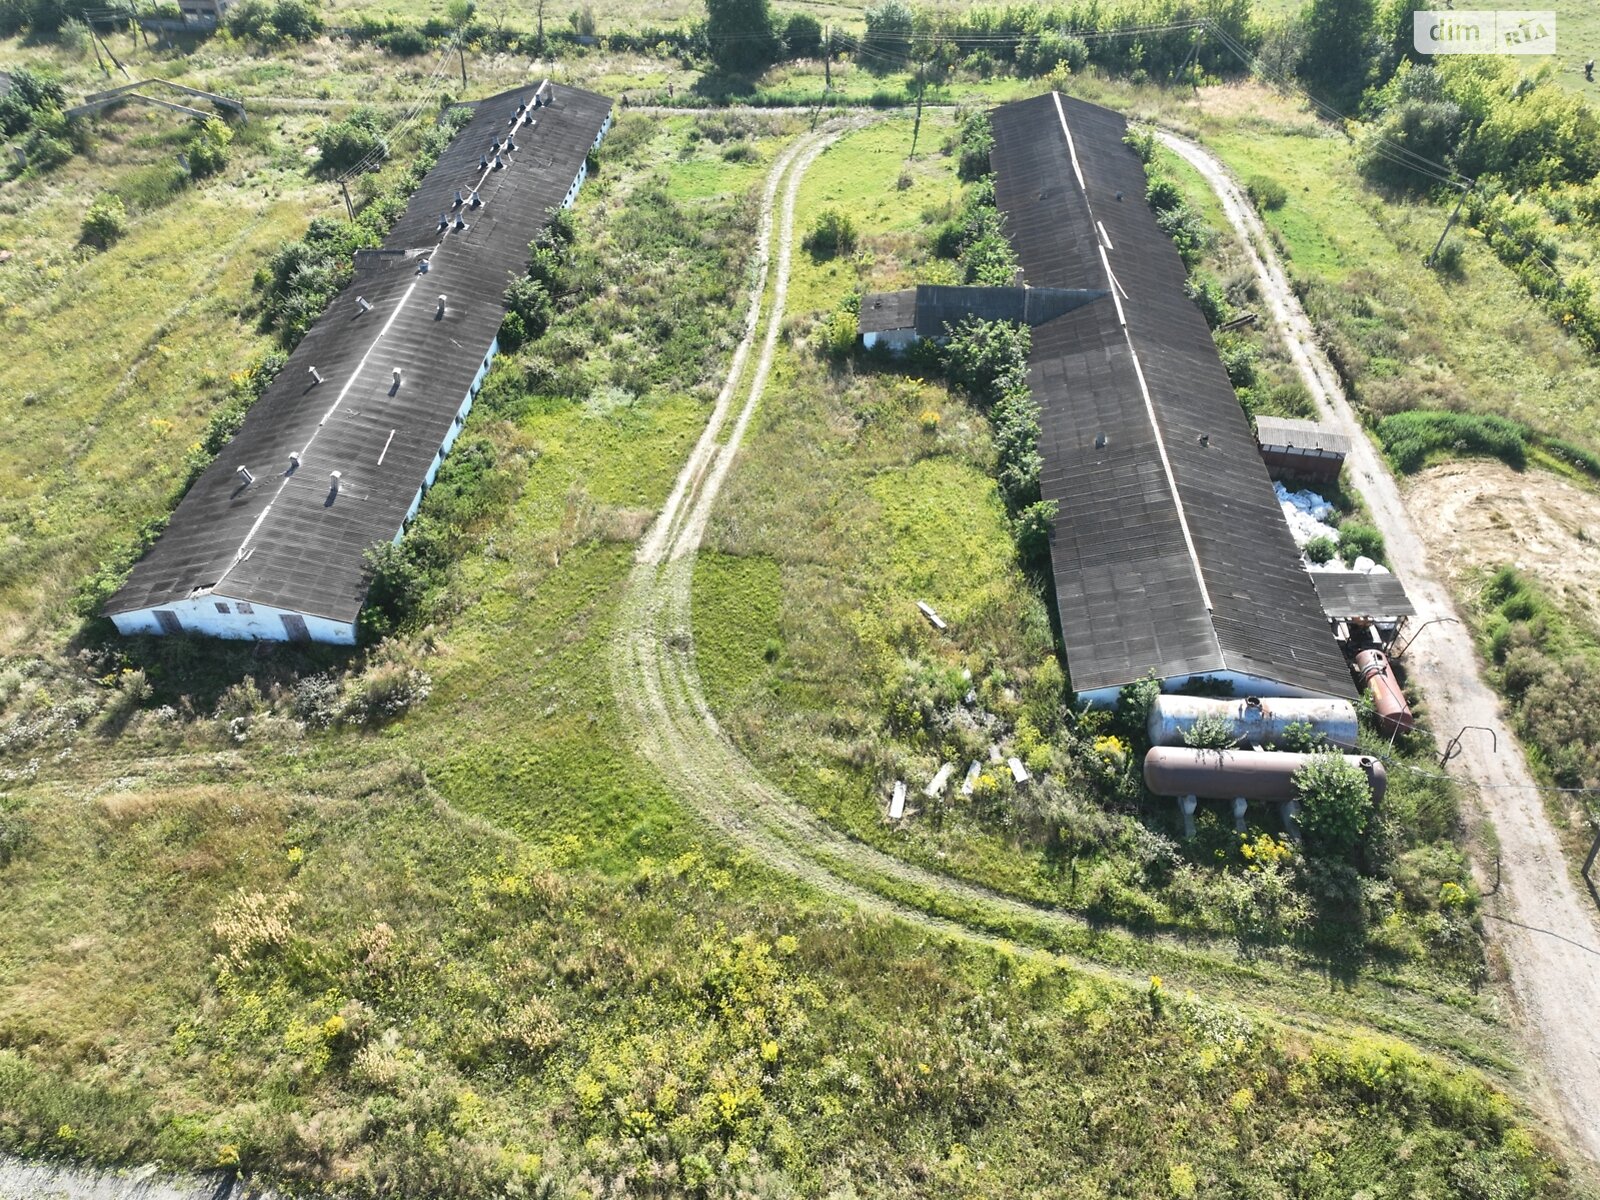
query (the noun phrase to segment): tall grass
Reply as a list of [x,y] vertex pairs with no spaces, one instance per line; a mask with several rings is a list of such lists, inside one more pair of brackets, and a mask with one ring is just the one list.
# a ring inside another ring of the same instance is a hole
[[1391,460],[1399,470],[1408,473],[1417,471],[1439,456],[1473,454],[1498,458],[1518,470],[1526,465],[1530,429],[1521,423],[1489,414],[1414,410],[1385,417],[1377,426],[1377,434]]

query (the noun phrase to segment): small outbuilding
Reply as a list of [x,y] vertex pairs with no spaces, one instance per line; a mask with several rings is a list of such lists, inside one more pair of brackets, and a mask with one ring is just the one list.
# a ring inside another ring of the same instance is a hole
[[1341,645],[1354,650],[1375,647],[1387,651],[1401,635],[1408,621],[1416,612],[1397,576],[1384,571],[1314,570],[1309,573],[1336,639]]
[[1273,479],[1309,482],[1335,482],[1351,447],[1350,438],[1309,420],[1262,416],[1256,418],[1256,438],[1260,453]]

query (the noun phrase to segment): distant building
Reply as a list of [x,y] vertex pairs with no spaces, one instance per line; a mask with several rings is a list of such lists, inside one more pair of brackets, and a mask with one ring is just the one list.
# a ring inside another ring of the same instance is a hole
[[306,335],[237,433],[181,501],[163,533],[104,609],[122,634],[194,632],[224,638],[352,643],[368,587],[365,553],[375,543],[398,541],[459,434],[497,350],[506,287],[527,268],[529,243],[549,222],[554,209],[572,204],[586,175],[586,159],[611,126],[611,102],[600,95],[548,83],[486,99],[426,175],[382,249],[359,255],[355,277]]
[[866,294],[861,301],[859,328],[866,349],[881,345],[897,352],[921,339],[940,340],[969,317],[987,321],[1011,321],[1036,326],[1107,294],[1105,290],[1048,288],[921,285],[906,290]]
[[1314,483],[1332,482],[1337,480],[1350,447],[1350,438],[1307,420],[1261,416],[1256,419],[1256,438],[1260,454],[1273,478]]
[[190,24],[213,27],[221,24],[234,0],[178,0],[178,6],[184,22]]
[[1041,491],[1058,505],[1051,535],[1052,574],[1072,687],[1087,701],[1110,704],[1121,687],[1153,673],[1168,691],[1212,684],[1231,687],[1235,695],[1354,697],[1351,677],[1283,516],[1251,431],[1200,310],[1185,296],[1186,272],[1176,249],[1144,200],[1146,176],[1139,158],[1124,143],[1126,120],[1108,109],[1052,93],[993,110],[995,197],[1025,282],[1039,288],[1090,288],[1103,296],[1033,329],[1028,385],[1040,408]]

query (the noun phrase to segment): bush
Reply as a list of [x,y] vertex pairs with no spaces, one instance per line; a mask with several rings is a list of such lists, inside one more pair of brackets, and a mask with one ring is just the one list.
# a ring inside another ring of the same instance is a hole
[[1026,389],[1026,362],[1031,343],[1031,333],[1026,326],[1014,322],[986,321],[971,316],[949,331],[949,337],[940,352],[942,366],[949,379],[966,391],[987,409],[1003,396]]
[[379,131],[379,115],[372,109],[362,106],[353,111],[345,120],[325,126],[317,140],[320,153],[318,168],[325,174],[335,174],[349,171],[365,161],[375,161],[387,156],[388,148]]
[[1027,506],[1017,516],[1013,532],[1019,556],[1025,565],[1041,565],[1049,562],[1050,535],[1059,510],[1058,502],[1053,500],[1039,500]]
[[11,87],[0,101],[0,132],[12,136],[25,132],[34,124],[37,114],[46,111],[58,111],[65,105],[65,92],[55,80],[28,69],[19,67],[10,71]]
[[1287,190],[1280,182],[1273,178],[1262,176],[1252,176],[1246,182],[1246,192],[1257,208],[1265,210],[1275,210],[1283,207],[1287,200]]
[[1320,565],[1330,562],[1334,557],[1338,549],[1336,542],[1331,538],[1324,536],[1319,536],[1308,541],[1303,548],[1304,554],[1310,562]]
[[915,20],[915,11],[903,0],[882,0],[879,4],[867,9],[865,13],[866,27],[864,45],[869,69],[881,73],[898,68],[906,62],[910,53]]
[[781,49],[780,39],[774,31],[767,0],[706,0],[705,36],[713,63],[721,71],[741,74],[759,72],[778,59]]
[[1302,805],[1300,820],[1310,850],[1338,859],[1351,859],[1365,834],[1373,806],[1370,786],[1364,772],[1339,753],[1317,753],[1295,774],[1294,787]]
[[203,122],[199,130],[188,144],[186,152],[191,176],[197,179],[204,178],[220,173],[227,164],[227,149],[233,138],[233,131],[220,119],[213,117]]
[[1181,735],[1185,747],[1217,750],[1230,748],[1238,744],[1239,739],[1234,732],[1232,722],[1221,714],[1207,713],[1202,715]]
[[1356,558],[1364,556],[1380,563],[1385,560],[1385,545],[1382,533],[1372,526],[1355,522],[1345,522],[1340,525],[1338,547],[1341,557],[1348,563],[1353,563]]
[[1213,331],[1228,320],[1231,313],[1231,307],[1222,283],[1209,273],[1195,271],[1185,283],[1185,293],[1200,309]]
[[403,57],[414,57],[426,53],[430,47],[429,39],[421,30],[413,27],[406,27],[387,34],[379,42],[389,53]]
[[81,237],[84,243],[102,248],[107,247],[123,235],[127,226],[127,211],[122,199],[113,193],[105,193],[95,199],[88,208],[82,223]]
[[845,358],[854,353],[859,333],[859,318],[853,306],[848,306],[835,311],[828,319],[826,343],[827,352],[834,358]]
[[853,220],[848,215],[834,208],[826,208],[819,215],[816,222],[804,240],[805,247],[818,259],[829,258],[842,253],[849,253],[855,249],[858,235]]
[[1237,332],[1230,331],[1214,334],[1219,357],[1231,383],[1236,390],[1251,387],[1256,381],[1256,366],[1260,353],[1259,347],[1253,339]]
[[992,130],[986,111],[978,110],[967,116],[960,127],[959,144],[958,175],[963,181],[974,182],[991,174],[990,155],[995,145]]

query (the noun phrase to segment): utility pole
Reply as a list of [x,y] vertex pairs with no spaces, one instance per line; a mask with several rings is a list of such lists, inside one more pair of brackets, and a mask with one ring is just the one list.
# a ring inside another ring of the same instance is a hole
[[353,203],[345,180],[341,178],[340,184],[342,195],[347,208],[347,213],[350,221],[354,222],[354,214]]
[[1460,191],[1457,202],[1432,252],[1425,260],[1425,266],[1432,268],[1441,250],[1447,236],[1458,216],[1469,188],[1465,185],[1457,185]]
[[831,91],[831,24],[825,27],[823,43],[823,53],[825,76],[825,94]]
[[537,43],[539,54],[543,56],[546,48],[544,30],[544,13],[546,0],[537,0],[536,8],[537,22]]
[[926,78],[925,69],[918,69],[918,85],[917,106],[914,124],[913,141],[910,156],[914,160],[919,135]]
[[462,43],[460,30],[458,29],[457,39],[458,59],[459,57],[461,80],[463,92],[465,92],[468,86],[464,55],[464,51]]

